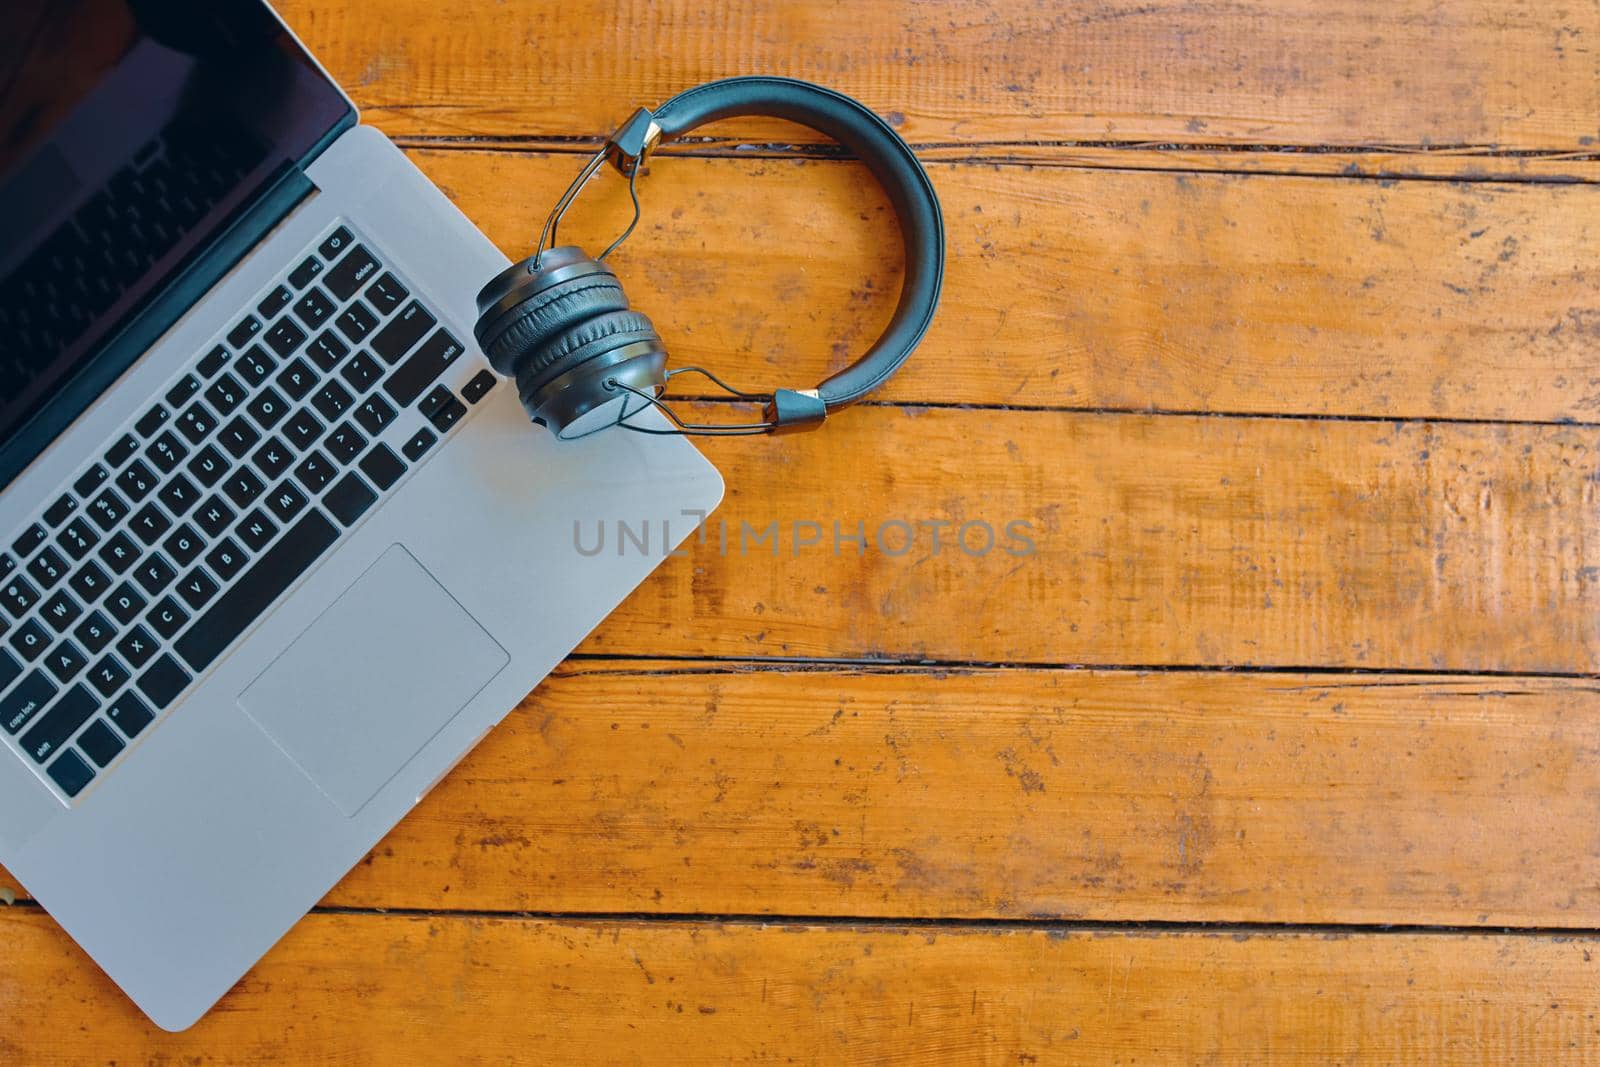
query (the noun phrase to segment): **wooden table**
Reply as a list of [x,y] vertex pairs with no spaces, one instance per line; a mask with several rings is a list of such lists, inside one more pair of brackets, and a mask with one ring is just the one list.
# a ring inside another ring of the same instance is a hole
[[[509,255],[520,256],[583,156],[630,109],[712,76],[761,71],[822,80],[878,108],[924,156],[945,205],[950,258],[943,306],[924,347],[879,396],[812,435],[705,445],[727,477],[728,552],[712,537],[658,571],[198,1027],[176,1037],[156,1032],[33,904],[0,909],[0,1061],[440,1063],[892,1059],[920,1062],[1595,1059],[1600,1029],[1600,534],[1600,4],[1421,0],[691,2],[286,0],[282,12],[364,109]],[[887,320],[900,269],[893,219],[861,169],[792,127],[752,121],[660,154],[642,185],[646,221],[613,262],[676,351],[745,383],[808,384],[852,357]],[[938,553],[924,527],[910,552],[833,550],[832,526],[950,522]],[[573,214],[572,236],[599,241],[626,218],[622,184],[607,182]],[[960,551],[950,530],[1027,521],[1035,553]],[[737,532],[777,521],[782,541],[739,551]],[[821,545],[792,547],[794,522],[823,524]]]

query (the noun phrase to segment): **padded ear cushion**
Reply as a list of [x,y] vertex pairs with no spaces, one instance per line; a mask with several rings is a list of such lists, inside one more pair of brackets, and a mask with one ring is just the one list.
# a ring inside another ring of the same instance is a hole
[[[651,321],[641,313],[631,310],[618,310],[603,314],[578,324],[555,338],[535,353],[520,368],[517,376],[519,389],[525,396],[572,368],[606,351],[632,341],[657,338]],[[614,338],[618,343],[613,346],[601,343]]]
[[601,314],[627,309],[627,300],[615,278],[609,275],[586,275],[551,288],[526,302],[484,344],[485,353],[496,370],[508,375],[521,375],[524,371],[523,364],[556,337],[573,326]]

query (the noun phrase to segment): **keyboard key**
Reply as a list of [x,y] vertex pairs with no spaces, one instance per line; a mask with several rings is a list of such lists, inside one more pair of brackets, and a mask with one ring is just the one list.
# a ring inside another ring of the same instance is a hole
[[27,566],[28,572],[43,589],[48,590],[65,577],[67,570],[66,560],[52,547],[45,547]]
[[87,511],[90,517],[102,530],[109,531],[127,515],[128,505],[114,490],[107,488],[89,504]]
[[[17,561],[11,555],[0,554],[0,577],[8,576],[17,569]],[[4,633],[1,629],[0,633]]]
[[420,459],[437,440],[437,435],[430,429],[425,427],[419,429],[405,444],[401,450],[408,460],[415,462]]
[[115,635],[116,627],[101,611],[94,611],[83,620],[74,631],[74,637],[85,647],[89,654],[94,655],[102,651]]
[[22,674],[24,668],[21,662],[9,652],[0,649],[0,690],[5,689]]
[[123,573],[137,560],[141,550],[125,531],[119,531],[111,537],[106,544],[101,547],[98,556],[113,572],[119,575]]
[[42,763],[63,746],[71,737],[97,710],[99,702],[85,685],[79,684],[71,687],[41,716],[22,738],[22,748],[37,762]]
[[366,439],[352,424],[345,422],[334,428],[325,438],[324,446],[338,463],[347,464],[354,460],[366,445]]
[[227,363],[230,355],[225,347],[218,345],[199,361],[196,368],[202,376],[208,379],[215,376]]
[[373,337],[370,348],[392,366],[423,337],[436,323],[435,318],[419,302],[411,301],[394,319]]
[[240,459],[260,441],[260,433],[242,417],[236,417],[220,431],[218,440],[235,459]]
[[195,520],[209,537],[215,538],[221,534],[232,521],[236,513],[218,495],[213,495],[202,505],[195,516]]
[[58,688],[42,671],[34,670],[13,690],[0,701],[0,725],[10,734],[14,735],[36,715],[58,693]]
[[339,531],[319,510],[309,510],[268,552],[258,558],[175,643],[174,650],[195,671],[203,670],[267,609],[339,537]]
[[349,353],[349,347],[331,330],[326,330],[315,339],[307,349],[308,356],[323,372],[331,372]]
[[131,678],[128,671],[114,656],[106,656],[96,663],[88,676],[91,683],[104,697],[111,697]]
[[287,414],[288,403],[273,387],[267,386],[247,405],[247,411],[263,429],[271,430]]
[[91,560],[84,563],[69,580],[69,587],[86,603],[94,603],[111,585],[111,578],[98,564]]
[[318,492],[338,474],[338,467],[319,451],[313,451],[295,469],[295,476],[303,485],[313,493]]
[[293,454],[289,447],[279,437],[271,437],[252,455],[252,461],[268,480],[275,480],[283,475],[292,462]]
[[87,664],[87,656],[69,639],[59,642],[48,652],[43,663],[57,679],[64,684],[70,682]]
[[283,423],[283,435],[290,440],[290,444],[302,451],[317,443],[317,438],[322,437],[322,421],[304,408],[290,415],[290,421]]
[[71,514],[77,508],[77,501],[69,494],[64,494],[43,513],[44,521],[51,527],[60,526]]
[[213,445],[207,445],[189,462],[188,469],[205,488],[213,487],[229,469],[232,464]]
[[264,319],[270,320],[275,317],[288,305],[292,298],[290,290],[285,286],[280,284],[271,291],[258,303],[257,312]]
[[396,413],[392,405],[378,393],[365,398],[357,407],[354,418],[369,434],[374,436],[395,419]]
[[313,330],[321,328],[335,309],[335,304],[318,288],[311,288],[295,305],[295,314],[307,328]]
[[119,468],[138,451],[139,444],[138,439],[131,434],[126,434],[107,451],[104,458],[108,466],[114,469]]
[[302,401],[315,386],[319,378],[318,374],[302,357],[295,357],[278,376],[277,383],[293,402]]
[[121,695],[110,704],[106,712],[107,717],[130,739],[134,738],[153,721],[154,715],[139,697],[131,690]]
[[323,504],[346,526],[351,526],[376,501],[377,495],[354,473],[348,474],[323,496]]
[[286,316],[279,320],[266,334],[266,342],[280,358],[287,358],[306,341],[308,334],[292,319]]
[[13,542],[12,549],[18,556],[25,559],[45,543],[48,535],[44,527],[37,523],[33,523]]
[[358,396],[373,387],[382,377],[382,368],[372,356],[365,352],[360,352],[341,368],[340,374]]
[[466,385],[462,387],[461,394],[468,403],[475,405],[493,388],[497,380],[492,371],[484,369],[472,378]]
[[163,543],[163,548],[180,567],[187,566],[197,557],[204,546],[204,542],[196,531],[186,523],[178,527]]
[[46,622],[59,634],[65,631],[82,615],[82,609],[75,599],[64,590],[52,595],[44,604],[41,613]]
[[280,522],[288,523],[309,503],[303,493],[290,481],[284,480],[268,494],[267,503],[270,510]]
[[159,554],[151,554],[141,561],[134,573],[134,577],[151,596],[160,594],[176,577],[176,572],[170,563]]
[[324,268],[322,262],[314,257],[309,256],[289,274],[289,282],[295,289],[302,289],[320,274]]
[[183,474],[175,474],[166,483],[158,495],[159,499],[175,517],[180,517],[187,513],[199,498],[200,490]]
[[241,349],[262,330],[261,321],[253,316],[248,316],[233,328],[227,336],[228,344],[235,349]]
[[148,504],[135,514],[129,525],[130,530],[147,546],[154,544],[171,527],[171,522],[163,511],[153,504]]
[[47,769],[48,774],[68,797],[76,797],[93,779],[95,773],[76,751],[68,750]]
[[188,620],[189,615],[171,595],[161,598],[147,614],[146,619],[160,636],[171,639]]
[[170,655],[162,654],[138,680],[138,687],[156,708],[165,708],[180,694],[190,681],[190,677]]
[[247,506],[260,495],[264,489],[264,485],[258,476],[247,467],[240,467],[231,472],[223,485],[223,490],[236,506],[242,508]]
[[385,273],[367,289],[366,298],[380,316],[386,316],[396,310],[409,294],[407,290],[392,273]]
[[11,646],[29,662],[36,660],[49,646],[51,635],[37,619],[28,619],[9,639]]
[[125,625],[130,623],[144,607],[147,601],[130,582],[123,582],[107,600],[106,606],[116,620]]
[[77,746],[93,760],[96,765],[103,768],[110,764],[125,747],[125,742],[102,720],[95,720],[78,738]]
[[341,417],[353,402],[353,397],[338,381],[328,381],[317,393],[313,399],[313,405],[323,418],[331,422]]
[[201,401],[196,401],[180,415],[177,424],[179,431],[193,444],[198,444],[216,428],[217,421],[210,410]]
[[15,619],[20,619],[38,600],[38,590],[20,575],[14,575],[0,589],[0,600]]
[[338,318],[336,324],[341,333],[352,343],[361,343],[377,324],[377,316],[357,298]]
[[206,398],[214,409],[223,416],[231,414],[245,399],[245,389],[230,373],[223,373],[206,391]]
[[372,277],[380,266],[364,246],[358,245],[346,254],[324,277],[323,284],[341,301],[348,301]]
[[232,537],[224,537],[210,552],[206,553],[206,565],[216,572],[217,577],[225,581],[239,573],[245,562],[245,552]]
[[277,367],[277,363],[258,345],[254,345],[242,355],[235,365],[235,372],[251,387],[256,387],[262,384]]
[[74,491],[79,497],[86,498],[92,495],[97,488],[110,477],[109,472],[103,464],[95,463],[74,482]]
[[324,259],[332,260],[338,257],[351,243],[353,239],[349,230],[343,226],[339,226],[326,240],[319,245],[319,252]]
[[156,476],[141,460],[135,460],[117,477],[117,484],[128,498],[135,503],[141,501],[156,488]]
[[418,408],[438,432],[445,433],[466,413],[466,407],[446,386],[440,385],[430,392],[423,400]]
[[361,471],[382,491],[389,489],[401,478],[407,466],[387,445],[379,443],[363,457],[359,464]]
[[201,387],[200,381],[194,374],[185,374],[179,381],[172,386],[165,395],[166,402],[174,408],[180,408],[198,393]]
[[271,540],[278,530],[276,525],[260,508],[255,508],[245,515],[236,528],[236,532],[240,538],[251,551],[260,552]]
[[80,560],[99,542],[99,535],[91,524],[81,516],[66,524],[56,538],[58,544],[73,560]]
[[171,417],[170,412],[162,405],[158,404],[148,411],[135,425],[135,430],[140,436],[148,439],[158,431]]
[[219,588],[215,580],[203,570],[197,567],[189,572],[179,583],[178,592],[191,609],[199,610],[216,595]]
[[118,651],[135,670],[145,665],[158,651],[157,640],[142,626],[134,626],[117,644]]
[[172,432],[166,431],[156,438],[146,450],[145,455],[164,473],[171,473],[188,453],[188,448],[184,446]]

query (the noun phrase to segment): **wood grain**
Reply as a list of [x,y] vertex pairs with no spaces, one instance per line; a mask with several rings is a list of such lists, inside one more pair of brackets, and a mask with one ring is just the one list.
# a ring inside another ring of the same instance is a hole
[[[1089,408],[1539,420],[1600,420],[1600,303],[1593,286],[1600,254],[1600,188],[1367,181],[941,165],[932,168],[948,229],[949,262],[942,306],[921,349],[878,396],[894,400]],[[613,259],[635,305],[650,314],[680,361],[704,361],[739,383],[811,385],[858,357],[886,324],[899,286],[902,253],[887,203],[854,163],[658,159],[644,183],[645,221]],[[412,156],[513,259],[528,254],[543,216],[579,166],[571,155],[419,151]],[[627,218],[625,187],[608,180],[591,186],[561,238],[603,248]]]
[[1590,818],[1600,785],[1600,689],[1588,682],[1522,679],[1025,671],[809,671],[778,673],[751,665],[574,662],[544,685],[327,899],[336,906],[616,912],[1593,927],[1600,919],[1600,842]]
[[315,916],[298,926],[217,1009],[187,1034],[163,1035],[130,1011],[105,1011],[117,992],[41,914],[0,912],[0,934],[17,959],[0,973],[0,1002],[30,1025],[6,1027],[0,1050],[6,1061],[44,1066],[104,1059],[111,1048],[118,1062],[381,1064],[436,1061],[445,1052],[450,1063],[831,1062],[971,1063],[1229,1061],[1265,1056],[1288,1063],[1437,1061],[1446,1057],[1491,1062],[1593,1061],[1599,1008],[1594,939],[1515,936],[1139,933],[964,929],[548,922],[447,917]]
[[[1167,4],[1106,0],[1064,6],[1044,1],[947,0],[911,5],[885,0],[775,4],[744,0],[709,7],[686,0],[501,4],[489,9],[471,0],[396,0],[377,18],[363,0],[283,0],[282,12],[378,125],[395,135],[573,135],[604,133],[634,109],[709,78],[751,73],[797,76],[829,83],[886,114],[914,142],[1002,142],[1095,141],[1323,145],[1491,145],[1513,149],[1593,150],[1600,111],[1600,10],[1593,3],[1541,4],[1464,0],[1443,6],[1427,0],[1253,0]],[[799,139],[793,129],[766,124],[739,128],[761,140]]]
[[[823,432],[758,441],[712,440],[705,449],[727,478],[728,496],[688,558],[668,561],[581,646],[584,651],[633,655],[857,657],[992,663],[1256,666],[1570,673],[1600,670],[1596,430],[1564,427],[1111,415],[876,407],[842,411]],[[582,516],[574,535],[593,551],[602,520],[617,551],[617,516]],[[966,551],[955,540],[966,523],[987,523],[996,539],[986,554],[983,526],[970,527]],[[1012,521],[1026,522],[1033,554],[1005,532]],[[701,407],[696,418],[728,417]]]

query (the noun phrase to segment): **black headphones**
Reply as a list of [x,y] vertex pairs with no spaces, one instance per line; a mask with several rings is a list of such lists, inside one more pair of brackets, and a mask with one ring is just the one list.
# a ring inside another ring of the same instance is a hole
[[[945,250],[942,214],[931,182],[912,150],[881,117],[850,97],[804,81],[774,77],[738,77],[704,84],[677,94],[653,112],[640,108],[610,137],[567,190],[547,220],[534,255],[497,275],[479,292],[475,336],[494,369],[515,379],[521,400],[532,419],[567,440],[616,425],[644,433],[729,435],[779,432],[817,426],[829,412],[859,400],[887,379],[915,349],[932,319],[942,284]],[[906,267],[898,305],[886,330],[857,362],[812,389],[780,389],[758,394],[736,391],[700,367],[666,370],[666,348],[647,316],[630,308],[617,277],[603,262],[640,221],[636,183],[641,162],[658,141],[675,139],[705,124],[741,114],[776,117],[808,126],[845,146],[867,165],[890,199],[903,233]],[[574,246],[555,247],[556,227],[581,188],[606,161],[628,180],[634,208],[633,222],[598,258]],[[671,376],[690,371],[702,374],[737,398],[764,403],[760,423],[698,425],[683,422],[660,398]],[[634,416],[654,406],[672,421],[643,425]]]

